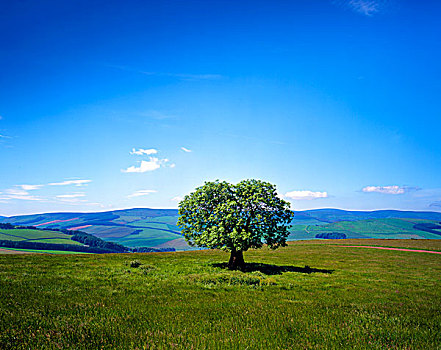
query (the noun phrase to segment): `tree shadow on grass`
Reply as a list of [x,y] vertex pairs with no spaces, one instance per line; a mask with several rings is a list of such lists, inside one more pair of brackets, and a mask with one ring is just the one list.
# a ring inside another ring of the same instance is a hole
[[[240,271],[245,272],[253,272],[257,271],[267,275],[279,275],[285,272],[295,272],[308,274],[315,273],[321,273],[330,274],[334,272],[334,270],[312,268],[308,266],[303,267],[291,266],[283,266],[275,265],[260,263],[245,263],[245,267]],[[215,263],[211,264],[211,266],[224,269],[228,269],[228,263],[224,262],[225,263]]]

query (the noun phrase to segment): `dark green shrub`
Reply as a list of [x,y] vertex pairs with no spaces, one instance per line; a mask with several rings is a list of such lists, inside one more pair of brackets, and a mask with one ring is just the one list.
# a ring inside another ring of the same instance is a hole
[[138,260],[134,260],[130,262],[129,265],[129,266],[133,268],[137,268],[143,264]]

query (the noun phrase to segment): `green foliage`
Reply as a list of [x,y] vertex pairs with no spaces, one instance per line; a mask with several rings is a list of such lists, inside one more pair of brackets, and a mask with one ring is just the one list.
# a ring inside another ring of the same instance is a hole
[[289,210],[289,203],[281,199],[277,196],[275,185],[258,180],[245,180],[235,185],[223,181],[207,182],[192,193],[186,196],[179,204],[179,214],[178,225],[190,245],[214,249],[219,249],[227,251],[245,251],[251,248],[259,248],[266,244],[273,249],[286,245],[286,239],[289,234],[288,225],[293,217],[293,212]]
[[143,264],[138,260],[134,260],[130,262],[129,265],[129,266],[133,268],[137,268]]
[[48,250],[72,251],[75,252],[100,253],[113,253],[118,252],[113,250],[97,247],[92,247],[80,245],[69,244],[49,243],[45,243],[34,241],[18,241],[0,240],[0,247],[20,249]]
[[62,230],[62,232],[71,232],[73,236],[72,235],[72,240],[82,243],[88,246],[105,250],[108,252],[128,252],[129,250],[128,248],[120,244],[112,242],[102,240],[102,239],[87,233],[80,231],[72,231]]

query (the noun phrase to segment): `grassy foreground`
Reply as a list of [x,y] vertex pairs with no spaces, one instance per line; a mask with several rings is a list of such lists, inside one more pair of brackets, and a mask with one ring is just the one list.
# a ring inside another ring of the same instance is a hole
[[[228,254],[215,251],[200,251],[172,253],[88,255],[0,255],[0,349],[6,349],[174,349],[301,349],[308,348],[325,349],[348,348],[365,349],[441,349],[441,256],[436,254],[339,247],[335,244],[299,241],[276,251],[262,250],[246,252],[247,272],[231,272],[224,269]],[[437,240],[424,241],[406,241],[406,247],[441,251],[441,242]],[[401,246],[401,241],[347,240],[343,244]],[[136,259],[143,264],[132,268],[130,262]]]

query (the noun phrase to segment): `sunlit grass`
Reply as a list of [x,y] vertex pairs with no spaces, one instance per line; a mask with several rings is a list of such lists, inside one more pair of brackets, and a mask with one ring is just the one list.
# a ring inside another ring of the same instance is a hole
[[[222,268],[229,255],[216,251],[199,251],[176,253],[49,256],[45,255],[0,255],[0,349],[54,348],[89,349],[170,349],[267,349],[314,348],[323,349],[356,348],[440,349],[441,335],[441,256],[435,254],[350,248],[307,242],[297,242],[276,251],[264,249],[245,253],[248,272],[230,271]],[[439,241],[407,241],[407,246],[428,250],[432,242],[439,246]],[[134,260],[140,260],[140,267],[131,267]],[[403,243],[388,240],[389,247]]]

